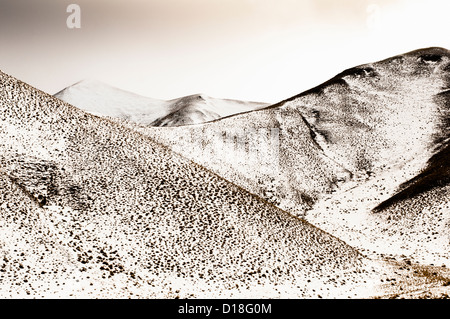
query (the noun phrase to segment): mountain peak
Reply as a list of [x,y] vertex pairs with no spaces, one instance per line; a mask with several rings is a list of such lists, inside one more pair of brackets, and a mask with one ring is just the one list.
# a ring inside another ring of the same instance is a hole
[[109,86],[109,85],[95,78],[87,78],[82,80],[81,80],[72,85],[73,86],[87,86],[96,85]]
[[440,47],[430,47],[428,48],[424,48],[412,51],[408,53],[404,54],[405,55],[414,55],[418,56],[423,55],[440,55],[450,57],[450,50]]
[[195,94],[166,101],[146,97],[119,89],[94,79],[87,79],[76,83],[55,94],[56,97],[77,107],[92,114],[108,116],[132,121],[141,125],[160,126],[177,126],[202,123],[214,120],[222,117],[244,112],[256,110],[267,106],[269,104],[264,103],[219,99],[212,98],[202,93]]

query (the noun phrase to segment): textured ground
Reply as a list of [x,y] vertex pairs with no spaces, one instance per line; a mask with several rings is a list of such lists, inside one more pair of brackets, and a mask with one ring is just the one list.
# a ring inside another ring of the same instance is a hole
[[371,296],[381,281],[377,266],[342,241],[297,218],[290,215],[195,164],[176,155],[148,138],[114,123],[85,113],[0,72],[0,168],[0,221],[2,229],[0,237],[1,297],[19,296],[46,297],[64,296],[129,297],[243,296],[340,297]]
[[[188,297],[341,297],[438,298],[448,296],[450,287],[449,258],[449,168],[448,164],[449,120],[450,54],[446,49],[433,48],[413,52],[383,61],[349,69],[318,87],[266,109],[233,116],[204,124],[181,127],[151,128],[138,126],[133,122],[93,116],[33,88],[0,72],[0,292],[1,296]],[[305,216],[305,221],[293,215]]]
[[449,138],[448,101],[450,53],[445,49],[433,48],[417,51],[347,70],[321,85],[297,96],[266,109],[239,115],[201,125],[163,129],[159,128],[142,128],[141,131],[187,157],[283,208],[292,213],[302,216],[319,198],[343,187],[351,187],[369,178],[387,171],[403,172],[394,179],[387,178],[383,183],[387,195],[393,195],[401,184],[418,174],[425,166],[430,157],[447,143]]
[[[379,135],[371,137],[374,141],[382,141],[385,148],[370,156],[370,174],[364,179],[352,183],[332,196],[324,197],[308,215],[308,220],[363,250],[373,250],[380,254],[403,255],[424,265],[440,265],[450,266],[450,211],[449,174],[450,102],[448,91],[450,84],[450,53],[443,49],[429,49],[416,51],[406,55],[386,60],[370,66],[379,74],[388,74],[388,68],[399,63],[404,67],[394,69],[399,75],[372,79],[376,85],[388,91],[388,82],[398,81],[409,90],[409,94],[405,94],[404,103],[377,110],[377,118],[389,118],[388,123],[398,123],[391,128],[388,124],[374,130]],[[349,128],[339,134],[355,141],[352,145],[362,148],[366,142],[364,134],[355,135]],[[336,142],[330,147],[339,149],[343,141],[335,137]],[[353,153],[341,151],[341,159]],[[373,147],[367,147],[366,153],[373,152]],[[372,99],[378,102],[379,93]],[[331,114],[328,123],[334,121]]]
[[[449,157],[448,148],[450,136],[449,124],[450,52],[440,48],[429,48],[347,70],[319,86],[264,110],[244,114],[202,125],[163,130],[156,128],[140,130],[168,145],[173,149],[294,214],[303,215],[309,221],[375,258],[394,258],[411,260],[426,267],[443,266],[449,267],[450,235]],[[242,142],[227,138],[250,127],[261,131],[246,135],[254,147],[242,147]],[[278,133],[277,140],[265,138],[274,127]]]

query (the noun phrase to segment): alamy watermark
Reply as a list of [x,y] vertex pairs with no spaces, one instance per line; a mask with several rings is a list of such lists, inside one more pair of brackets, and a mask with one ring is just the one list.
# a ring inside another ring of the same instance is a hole
[[66,24],[69,29],[80,29],[81,27],[81,7],[77,4],[69,4],[71,5],[67,6],[66,12],[71,14],[67,17]]
[[376,31],[380,29],[382,25],[382,20],[383,12],[381,6],[377,4],[371,4],[366,7],[367,18],[366,23],[368,28],[372,31]]
[[178,146],[184,148],[181,153],[186,151],[185,146],[189,145],[192,152],[200,162],[205,162],[213,166],[220,165],[218,166],[229,165],[238,170],[256,170],[260,173],[273,174],[279,171],[280,153],[280,128],[231,128],[223,130],[216,130],[201,132],[193,130],[188,135],[186,131],[179,137],[180,141],[174,143],[175,148]]

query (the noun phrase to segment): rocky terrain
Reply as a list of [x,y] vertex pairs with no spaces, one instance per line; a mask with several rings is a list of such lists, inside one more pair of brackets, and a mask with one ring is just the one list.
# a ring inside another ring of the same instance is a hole
[[397,186],[418,174],[430,158],[448,138],[448,88],[450,55],[446,49],[431,48],[402,55],[379,62],[360,66],[347,70],[321,85],[299,95],[265,109],[230,117],[202,125],[167,129],[145,128],[140,130],[176,151],[268,200],[293,213],[301,215],[323,195],[331,193],[349,182],[359,182],[379,173],[394,170],[403,172],[396,180],[385,180],[386,193],[393,194]]
[[[0,77],[1,116],[0,127],[1,203],[0,272],[1,297],[115,296],[122,297],[278,296],[287,295],[293,297],[370,296],[380,280],[376,265],[339,239],[283,211],[154,142],[149,138],[111,121],[88,114],[31,87],[1,72]],[[367,287],[366,283],[373,280],[375,284]]]
[[[450,52],[440,48],[431,48],[412,52],[347,70],[321,85],[263,110],[255,111],[200,125],[167,129],[137,128],[178,152],[293,214],[303,217],[361,249],[369,242],[375,241],[380,253],[384,253],[396,245],[395,251],[405,251],[399,247],[408,246],[419,260],[448,264],[450,214],[448,210],[448,161],[449,123]],[[401,225],[392,226],[392,210],[401,212],[406,218]],[[417,218],[426,218],[418,224],[412,221]],[[394,228],[398,230],[398,236],[391,237]]]
[[[378,298],[448,298],[450,291],[450,243],[449,173],[448,160],[449,126],[450,51],[431,47],[347,70],[315,88],[272,106],[235,115],[219,117],[207,123],[176,127],[150,127],[186,124],[161,115],[161,106],[150,107],[146,100],[132,107],[146,111],[146,121],[125,114],[139,114],[112,108],[108,115],[98,110],[110,110],[99,100],[96,116],[88,113],[0,72],[0,295],[42,297],[193,297]],[[92,90],[85,96],[76,89],[76,99],[90,101]]]

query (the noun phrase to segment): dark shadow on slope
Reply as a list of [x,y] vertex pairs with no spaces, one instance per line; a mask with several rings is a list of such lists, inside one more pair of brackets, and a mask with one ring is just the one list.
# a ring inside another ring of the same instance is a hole
[[[445,186],[450,183],[450,94],[450,90],[443,87],[443,91],[434,97],[434,101],[438,107],[438,111],[441,115],[436,127],[436,131],[433,142],[437,153],[429,159],[428,164],[424,171],[409,181],[400,186],[401,191],[396,194],[373,209],[373,212],[379,212],[404,200],[424,193],[433,189]],[[430,61],[439,61],[443,58],[436,54],[430,54],[425,57]],[[419,58],[424,59],[423,55]]]
[[29,199],[40,207],[44,206],[46,202],[43,202],[43,198],[46,201],[45,197],[41,196],[43,195],[36,196],[30,192],[28,190],[16,177],[13,177],[6,174],[4,174],[0,172],[0,173],[10,180],[10,182],[19,188]]
[[372,211],[376,213],[388,208],[402,201],[416,196],[422,194],[435,188],[442,187],[450,184],[450,145],[447,145],[442,151],[433,156],[430,160],[427,168],[417,176],[409,181],[401,185],[401,191],[379,205]]

